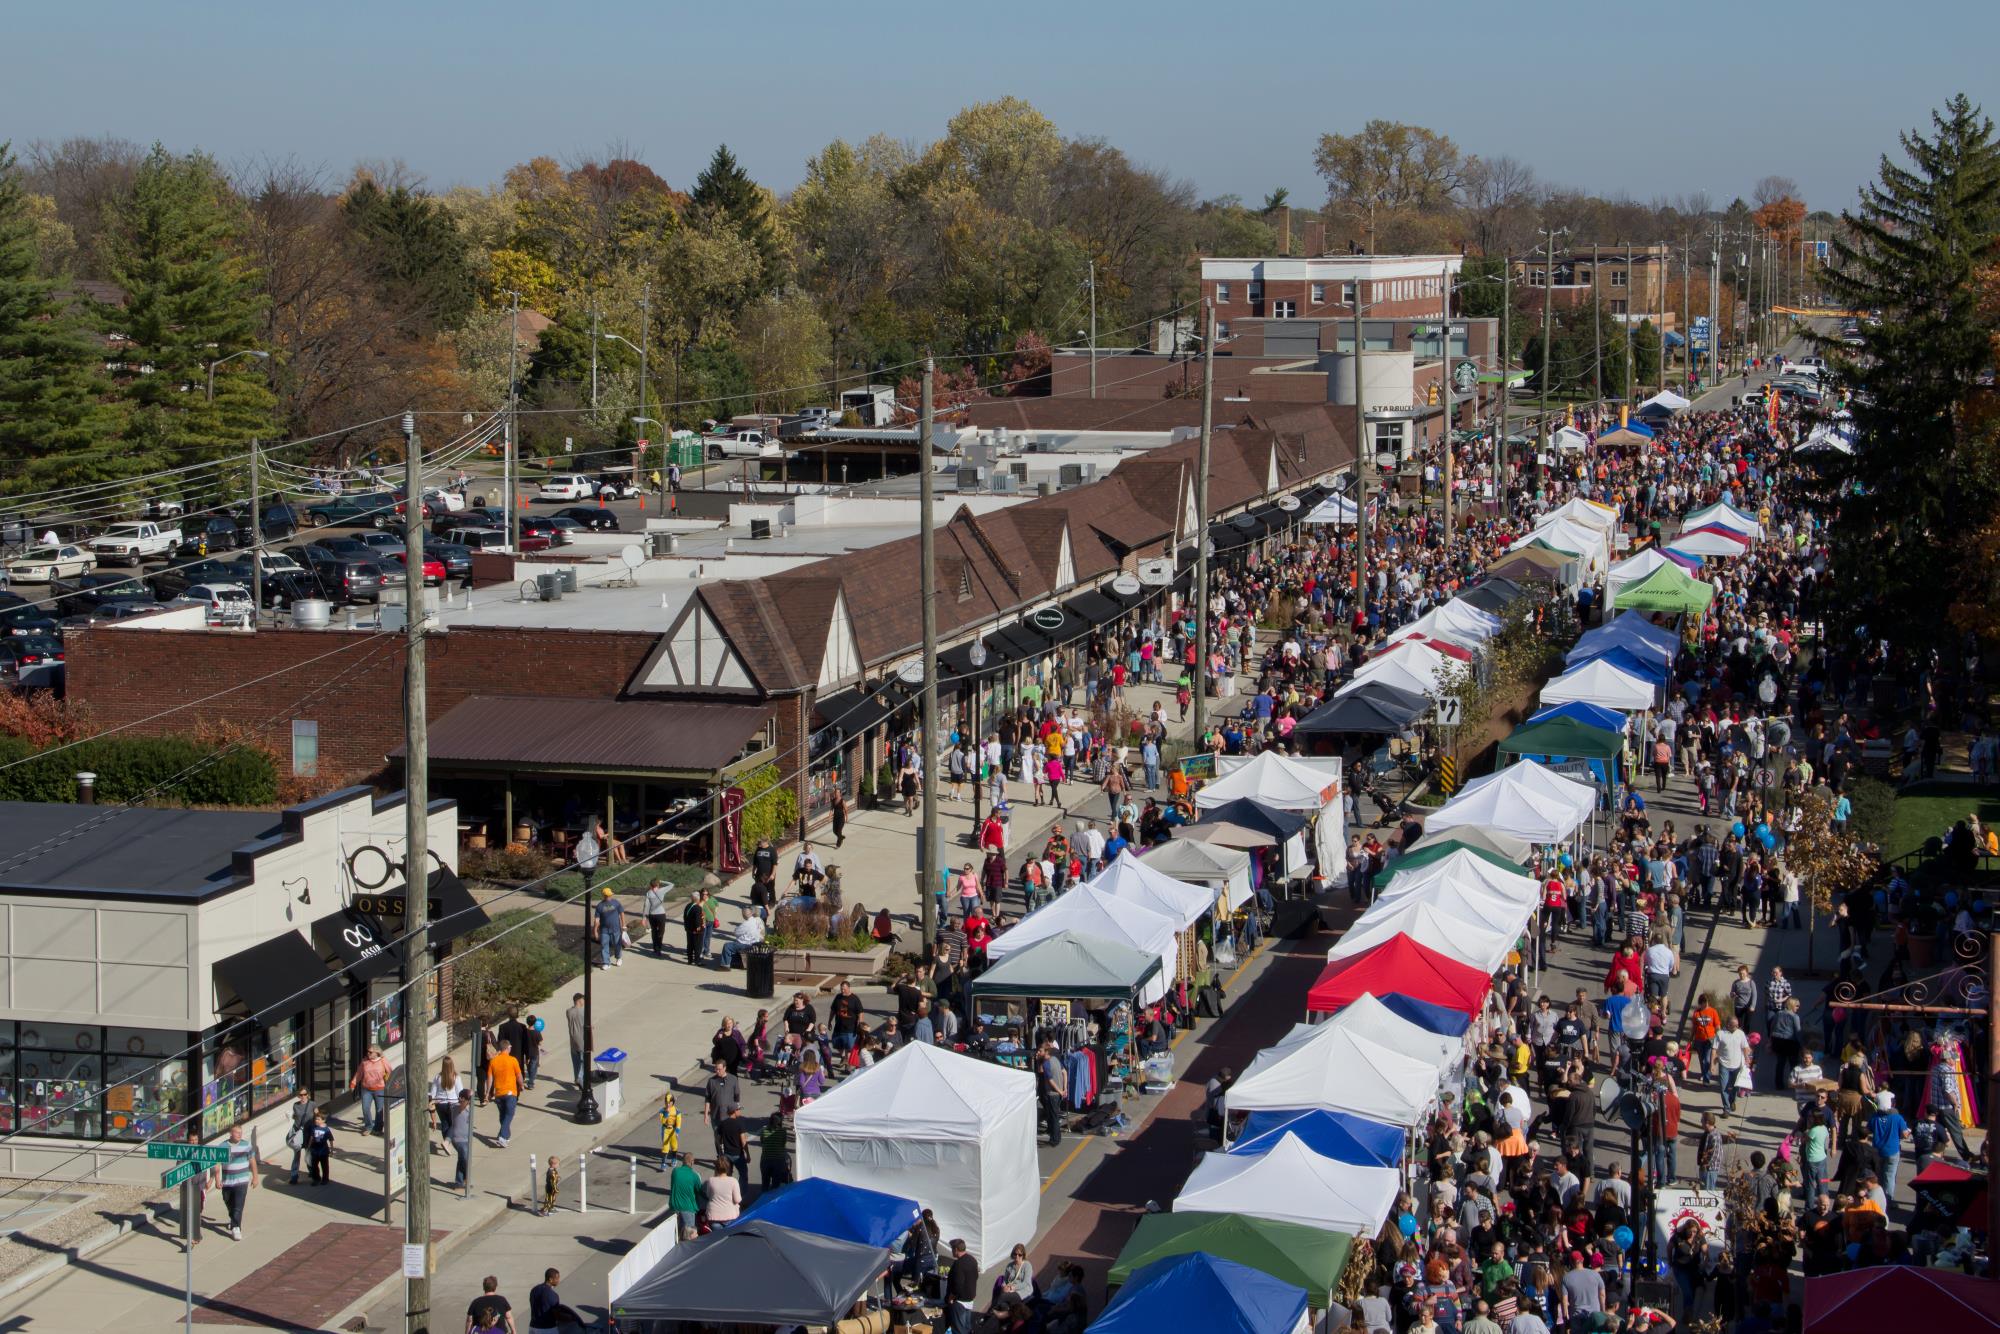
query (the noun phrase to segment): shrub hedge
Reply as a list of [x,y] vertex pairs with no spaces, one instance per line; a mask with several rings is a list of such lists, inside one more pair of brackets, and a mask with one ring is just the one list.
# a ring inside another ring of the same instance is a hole
[[76,800],[76,774],[81,771],[95,772],[97,799],[111,804],[139,799],[197,806],[270,806],[278,799],[279,779],[271,754],[257,747],[223,748],[180,737],[116,736],[91,738],[51,754],[38,754],[36,748],[17,737],[0,736],[0,801],[69,802]]

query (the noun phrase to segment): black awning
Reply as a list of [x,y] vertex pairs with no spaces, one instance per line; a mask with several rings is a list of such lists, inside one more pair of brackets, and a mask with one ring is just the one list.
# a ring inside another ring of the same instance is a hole
[[942,688],[953,686],[963,681],[993,674],[1002,668],[1009,660],[989,636],[983,639],[986,649],[986,660],[983,666],[975,667],[971,660],[972,642],[957,645],[940,653],[939,658]]
[[860,736],[900,710],[914,698],[914,692],[901,681],[892,678],[872,687],[852,688],[821,697],[815,702],[815,710],[825,726],[838,728],[848,737]]
[[1252,541],[1252,536],[1233,524],[1213,524],[1209,530],[1210,540],[1213,545],[1214,553],[1219,554],[1238,549],[1247,545]]
[[434,952],[444,945],[461,938],[489,923],[490,918],[474,899],[458,875],[447,868],[437,868],[430,876],[428,913],[431,920],[428,933],[430,947]]
[[296,932],[288,928],[275,937],[215,963],[216,976],[236,993],[255,1025],[262,1027],[331,1001],[345,992],[344,982],[330,971],[320,955]]
[[346,909],[313,923],[314,940],[321,950],[335,954],[348,980],[365,982],[393,971],[399,963],[399,952],[388,947],[391,936],[372,916],[352,909]]
[[1066,614],[1074,621],[1091,626],[1102,626],[1114,621],[1124,613],[1125,607],[1112,597],[1100,591],[1085,591],[1063,603]]

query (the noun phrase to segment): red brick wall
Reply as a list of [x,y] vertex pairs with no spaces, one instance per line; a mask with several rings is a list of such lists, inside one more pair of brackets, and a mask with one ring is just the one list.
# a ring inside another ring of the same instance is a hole
[[[1215,394],[1218,400],[1247,393],[1253,403],[1322,403],[1327,401],[1326,376],[1320,371],[1255,375],[1258,368],[1293,364],[1302,359],[1231,356],[1217,356],[1214,361]],[[1098,366],[1099,398],[1127,400],[1161,400],[1168,386],[1179,389],[1185,381],[1198,397],[1201,380],[1200,360],[1149,355],[1100,356]],[[1089,397],[1089,357],[1082,355],[1058,355],[1052,362],[1051,397]],[[1107,424],[1104,429],[1117,430],[1116,424]]]
[[[145,733],[185,732],[206,719],[254,727],[283,757],[289,753],[291,719],[319,722],[320,777],[362,781],[382,771],[386,754],[402,743],[402,638],[363,631],[259,630],[255,635],[104,628],[70,632],[65,639],[68,698],[86,705],[97,724]],[[528,694],[570,698],[616,698],[658,640],[645,633],[456,628],[430,641],[427,678],[428,715],[436,720],[471,694]],[[223,692],[219,698],[154,719],[161,710]]]

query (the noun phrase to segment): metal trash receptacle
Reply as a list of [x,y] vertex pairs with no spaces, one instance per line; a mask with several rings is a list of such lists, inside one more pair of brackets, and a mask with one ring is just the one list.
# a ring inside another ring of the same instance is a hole
[[601,1114],[607,1119],[617,1116],[622,1108],[622,1071],[628,1055],[621,1048],[609,1047],[600,1052],[593,1058],[591,1076],[595,1095]]
[[754,999],[769,999],[775,995],[775,951],[768,949],[752,949],[744,952],[746,997]]

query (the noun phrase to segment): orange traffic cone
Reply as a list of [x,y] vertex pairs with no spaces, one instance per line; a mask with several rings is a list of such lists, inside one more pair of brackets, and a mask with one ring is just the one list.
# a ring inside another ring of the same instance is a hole
[[646,499],[643,493],[639,497],[639,508],[642,513],[646,510]]

